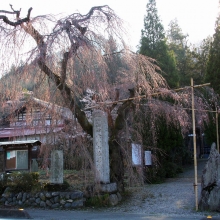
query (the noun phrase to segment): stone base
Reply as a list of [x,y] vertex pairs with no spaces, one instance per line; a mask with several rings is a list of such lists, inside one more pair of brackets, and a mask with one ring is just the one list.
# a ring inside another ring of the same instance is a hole
[[100,184],[100,191],[101,193],[105,193],[109,194],[109,204],[113,206],[117,205],[121,200],[122,198],[119,192],[118,191],[117,184],[115,183],[108,183],[106,184]]
[[113,206],[117,205],[122,199],[122,198],[119,192],[115,193],[117,194],[113,194],[109,195],[109,204]]
[[107,183],[103,184],[104,183],[100,184],[95,184],[97,185],[87,187],[87,198],[90,198],[94,196],[108,194],[109,196],[108,201],[109,199],[109,204],[113,206],[117,205],[122,199],[122,198],[119,192],[118,191],[117,184],[115,183]]
[[100,192],[103,193],[111,193],[109,194],[114,193],[118,191],[117,186],[117,184],[115,183],[110,183],[106,184],[100,184]]

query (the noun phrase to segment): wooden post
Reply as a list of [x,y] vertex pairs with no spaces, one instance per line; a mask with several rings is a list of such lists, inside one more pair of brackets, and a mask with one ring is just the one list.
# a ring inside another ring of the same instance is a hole
[[219,153],[219,139],[218,126],[218,110],[216,107],[216,128],[217,142],[217,149]]
[[194,154],[194,164],[195,180],[194,187],[195,197],[195,201],[196,211],[198,211],[198,191],[197,174],[197,157],[196,140],[196,136],[195,121],[195,117],[194,100],[194,87],[193,78],[191,78],[191,84],[192,100],[192,115],[193,131],[193,138]]

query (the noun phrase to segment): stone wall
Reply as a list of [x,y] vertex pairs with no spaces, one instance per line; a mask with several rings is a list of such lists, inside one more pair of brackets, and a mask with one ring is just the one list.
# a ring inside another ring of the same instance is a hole
[[4,192],[0,198],[0,204],[7,206],[33,207],[37,207],[53,209],[70,209],[79,208],[85,206],[86,200],[98,195],[100,196],[108,194],[109,195],[108,202],[109,205],[114,206],[118,204],[122,199],[122,198],[119,192],[117,192],[117,187],[115,183],[106,184],[99,186],[99,194],[89,195],[88,191],[84,196],[84,193],[80,191],[66,192],[48,192],[26,193],[27,192],[11,193],[10,188],[6,188]]
[[82,207],[84,206],[84,201],[83,194],[81,191],[67,192],[48,192],[28,193],[24,192],[23,194],[22,192],[16,193],[11,193],[7,187],[0,199],[0,204],[9,205],[18,205],[22,207],[23,206],[29,206],[47,208],[51,208],[72,209]]

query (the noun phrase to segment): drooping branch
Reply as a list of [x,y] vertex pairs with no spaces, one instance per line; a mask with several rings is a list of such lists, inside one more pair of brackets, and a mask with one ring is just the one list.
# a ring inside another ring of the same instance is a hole
[[[104,11],[105,8],[110,9],[107,5],[102,5],[104,6],[95,6],[91,8],[89,12],[85,15],[84,16],[80,14],[77,14],[82,18],[78,19],[77,18],[77,23],[75,19],[73,20],[71,21],[73,21],[73,25],[77,28],[78,24],[83,22],[85,21],[89,21],[92,16],[96,10],[97,11],[98,11],[104,14],[108,20],[108,21],[110,20],[112,16],[110,15],[111,14]],[[76,16],[78,15],[76,14],[75,14]]]
[[[14,22],[8,19],[8,17],[4,15],[0,15],[0,19],[4,22],[9,25],[14,26],[20,25],[23,30],[34,39],[37,45],[39,51],[39,55],[37,58],[37,62],[40,68],[48,77],[54,81],[57,87],[60,91],[65,101],[69,104],[70,108],[75,114],[77,116],[78,120],[82,127],[88,134],[92,135],[92,125],[88,121],[84,112],[80,108],[74,101],[74,95],[69,87],[66,83],[66,75],[68,60],[74,55],[76,55],[80,47],[85,46],[97,46],[97,43],[93,40],[96,35],[93,31],[89,29],[89,25],[90,26],[97,24],[100,22],[107,24],[107,28],[113,28],[114,24],[121,25],[117,17],[114,13],[112,9],[105,5],[106,6],[99,6],[91,8],[88,14],[84,15],[79,14],[75,13],[65,18],[58,21],[56,26],[51,34],[44,35],[37,31],[30,20],[31,7],[28,11],[27,17],[22,19],[20,17],[20,10],[16,11],[11,7],[12,11],[7,14],[16,14],[16,21]],[[56,42],[55,39],[59,39],[64,32],[68,37],[70,44],[68,51],[64,52],[62,61],[61,62],[61,70],[59,75],[52,70],[47,64],[46,59],[48,55],[48,48],[52,48],[54,42]],[[85,35],[88,30],[91,35],[85,36]],[[90,39],[87,37],[90,36]],[[51,40],[51,43],[48,41]]]
[[40,60],[39,59],[38,64],[40,68],[48,77],[54,81],[57,87],[61,92],[67,104],[69,104],[71,111],[74,112],[74,110],[79,123],[86,132],[92,136],[93,132],[92,131],[92,126],[87,119],[84,111],[82,111],[78,105],[74,102],[74,99],[71,93],[71,90],[67,84],[63,82],[63,84],[61,78],[50,70],[46,64]]
[[119,108],[117,112],[118,114],[118,115],[116,119],[115,126],[115,133],[117,133],[117,131],[121,130],[124,126],[126,115],[126,109],[134,108],[135,106],[135,105],[131,100],[127,100],[129,101],[125,101]]
[[[116,36],[121,28],[121,20],[118,18],[110,7],[108,5],[92,7],[89,12],[85,15],[81,15],[80,13],[74,13],[68,16],[57,21],[52,33],[50,34],[50,38],[53,39],[58,37],[65,32],[68,36],[71,47],[69,51],[74,55],[78,49],[83,46],[90,47],[97,47],[97,43],[94,39],[99,36],[90,28],[92,27],[97,28],[98,25],[101,28],[107,26],[107,28],[103,31],[110,30],[118,29],[118,32],[115,31]],[[98,24],[102,23],[103,25]]]
[[74,101],[74,99],[71,93],[71,90],[64,80],[66,72],[66,67],[69,56],[68,52],[64,53],[64,56],[62,64],[62,70],[61,72],[64,78],[62,78],[56,74],[46,65],[46,61],[45,60],[46,58],[47,46],[42,35],[33,27],[31,23],[26,24],[28,25],[22,24],[22,28],[31,36],[32,36],[36,43],[40,52],[40,56],[38,60],[38,64],[40,68],[48,77],[54,81],[57,87],[61,92],[61,93],[66,101],[67,102],[69,103],[71,111],[75,111],[75,114],[80,124],[85,131],[92,136],[92,126],[88,121],[85,114],[80,108]]
[[120,54],[124,52],[124,49],[122,49],[122,50],[110,53],[104,54],[103,55],[104,59],[108,59],[110,57],[114,55]]

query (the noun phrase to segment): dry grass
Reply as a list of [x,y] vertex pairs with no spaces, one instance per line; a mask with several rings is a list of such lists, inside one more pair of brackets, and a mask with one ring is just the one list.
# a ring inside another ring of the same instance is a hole
[[[90,185],[94,183],[94,173],[90,170],[82,170],[78,171],[74,170],[64,170],[64,181],[68,182],[71,188],[71,189],[80,190],[84,191],[88,185]],[[38,172],[39,172],[39,182],[44,183],[46,183],[50,181],[50,172],[40,169]]]

